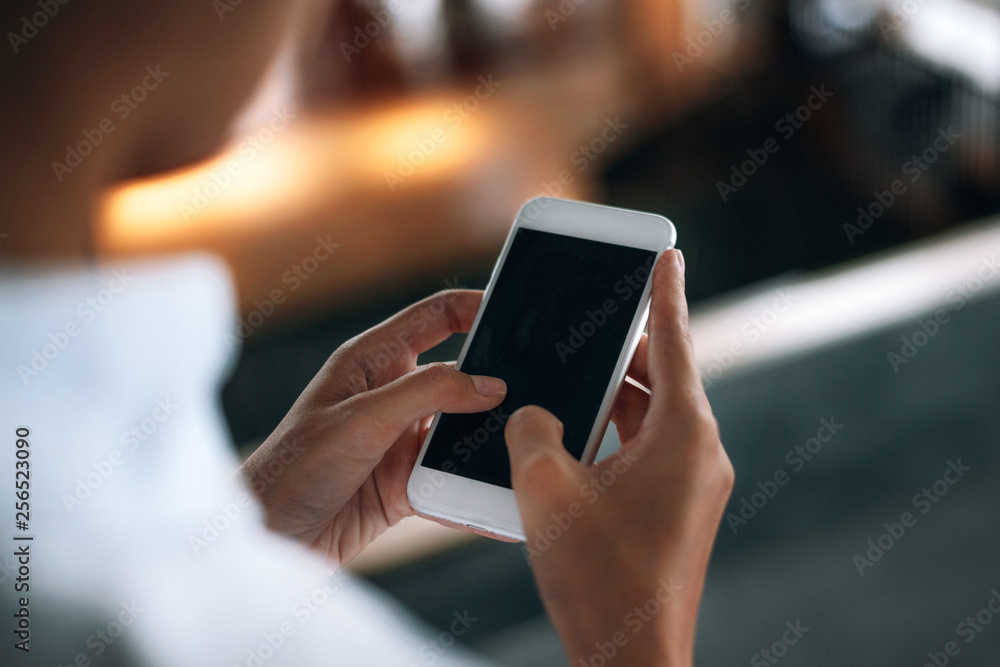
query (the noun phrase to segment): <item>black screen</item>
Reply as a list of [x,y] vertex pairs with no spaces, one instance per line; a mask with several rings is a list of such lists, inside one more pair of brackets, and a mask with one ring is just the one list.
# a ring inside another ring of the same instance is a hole
[[478,414],[442,414],[421,465],[503,487],[511,488],[509,460],[503,434],[504,424],[514,410],[533,403],[549,410],[564,424],[564,444],[578,460],[582,455],[656,257],[656,252],[528,229],[518,229],[460,370],[467,373],[497,376],[507,382],[508,392],[499,408]]

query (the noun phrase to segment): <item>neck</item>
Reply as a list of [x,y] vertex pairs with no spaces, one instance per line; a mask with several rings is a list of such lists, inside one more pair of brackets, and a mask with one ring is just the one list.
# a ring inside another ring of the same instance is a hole
[[77,86],[72,71],[42,87],[34,80],[45,64],[26,61],[20,66],[0,70],[0,86],[11,94],[0,105],[0,234],[0,260],[15,258],[22,261],[85,260],[95,256],[95,214],[100,195],[106,187],[128,173],[128,152],[137,124],[115,128],[111,133],[101,131],[101,120],[109,115],[108,100],[113,99],[112,89],[96,86],[81,89]]
[[0,179],[3,183],[3,191],[0,195],[0,229],[6,235],[0,238],[0,257],[29,261],[85,259],[94,256],[93,217],[99,186],[91,179],[82,177],[73,182],[66,178],[60,185],[51,172],[39,174],[31,168],[11,169],[5,165],[0,170]]

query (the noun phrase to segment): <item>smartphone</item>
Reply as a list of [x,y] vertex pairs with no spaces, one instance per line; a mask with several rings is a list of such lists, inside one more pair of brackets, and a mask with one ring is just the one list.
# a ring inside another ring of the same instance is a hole
[[674,246],[676,234],[672,223],[661,216],[581,202],[542,197],[527,201],[516,217],[456,365],[462,372],[495,376],[505,380],[508,390],[505,400],[494,410],[471,414],[436,414],[407,485],[408,500],[418,514],[461,524],[495,536],[524,540],[524,531],[511,485],[510,463],[504,437],[505,420],[519,408],[533,403],[551,411],[564,424],[564,446],[580,461],[592,463],[603,438],[614,403],[648,316],[652,269],[661,252]]

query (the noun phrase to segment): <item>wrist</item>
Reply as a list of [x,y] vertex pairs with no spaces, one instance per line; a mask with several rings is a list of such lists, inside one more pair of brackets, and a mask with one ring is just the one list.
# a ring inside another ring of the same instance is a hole
[[283,493],[285,474],[291,465],[301,456],[305,449],[295,438],[284,437],[280,438],[273,434],[241,465],[240,474],[262,505],[268,525],[274,528],[274,513],[276,501]]
[[[566,649],[570,667],[588,667],[605,664],[650,665],[673,667],[691,667],[693,656],[694,625],[697,606],[690,610],[681,587],[674,579],[665,578],[630,595],[610,594],[602,600],[591,594],[586,598],[548,610]],[[610,598],[618,598],[618,604],[608,604]]]

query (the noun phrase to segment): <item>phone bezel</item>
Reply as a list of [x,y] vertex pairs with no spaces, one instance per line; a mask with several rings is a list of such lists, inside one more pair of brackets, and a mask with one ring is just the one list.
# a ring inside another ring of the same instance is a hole
[[[517,230],[525,228],[655,251],[657,260],[662,252],[674,246],[676,234],[673,224],[662,216],[595,204],[545,197],[530,199],[521,207],[509,232],[486,289],[483,300],[456,363],[456,368],[460,369],[473,339]],[[513,490],[445,472],[422,467],[422,461],[435,432],[441,413],[434,417],[407,485],[407,497],[417,514],[442,519],[506,538],[524,540],[525,536]],[[619,392],[648,316],[651,281],[647,282],[637,306],[630,329],[601,404],[581,460],[589,464],[595,457],[609,420],[611,409]],[[420,492],[428,484],[433,491],[430,499]]]

